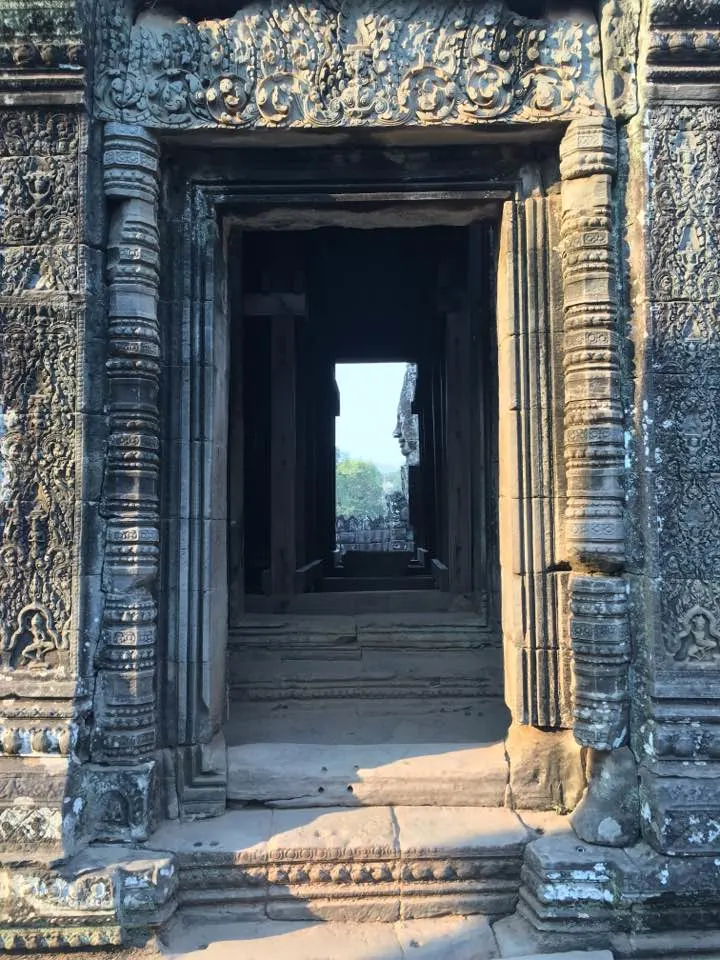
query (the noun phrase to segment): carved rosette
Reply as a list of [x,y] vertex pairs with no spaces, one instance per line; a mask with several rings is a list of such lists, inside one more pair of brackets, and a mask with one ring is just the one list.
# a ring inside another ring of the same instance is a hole
[[564,282],[564,317],[565,459],[567,483],[566,542],[574,573],[569,579],[570,629],[575,671],[575,737],[581,744],[605,751],[623,745],[627,738],[628,665],[630,657],[626,586],[623,580],[609,575],[619,570],[626,559],[623,509],[624,440],[620,380],[620,348],[617,328],[616,272],[612,228],[611,187],[616,165],[616,134],[613,120],[573,121],[561,145],[562,203],[561,235]]
[[110,429],[104,486],[103,509],[107,519],[102,640],[98,656],[100,684],[94,746],[95,760],[134,763],[152,759],[155,747],[154,687],[157,608],[155,594],[159,560],[159,419],[160,339],[157,315],[159,271],[159,244],[157,220],[159,149],[152,135],[138,127],[110,123],[106,130],[104,168],[106,196],[116,204],[111,220],[108,250],[109,324],[108,378]]

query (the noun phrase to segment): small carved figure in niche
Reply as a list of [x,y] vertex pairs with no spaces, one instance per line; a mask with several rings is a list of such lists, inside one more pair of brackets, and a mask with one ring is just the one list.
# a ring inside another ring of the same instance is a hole
[[684,627],[676,636],[669,638],[666,642],[666,646],[669,652],[673,654],[676,661],[710,662],[720,661],[720,633],[717,627],[716,618],[707,610],[699,606],[694,606],[683,619]]
[[130,823],[129,801],[118,791],[110,791],[105,798],[104,808],[103,823],[117,827],[128,827]]
[[51,613],[41,605],[31,605],[23,608],[18,616],[18,627],[11,636],[5,636],[2,645],[2,661],[4,666],[15,668],[27,668],[32,670],[47,669],[56,664],[58,651],[67,649],[67,641],[58,634],[53,626]]

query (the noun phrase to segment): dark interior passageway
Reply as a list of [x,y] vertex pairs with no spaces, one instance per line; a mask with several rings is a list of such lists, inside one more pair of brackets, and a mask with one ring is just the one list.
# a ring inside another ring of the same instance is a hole
[[[490,362],[492,315],[489,281],[489,246],[484,225],[473,227],[447,227],[352,229],[336,228],[238,233],[231,247],[230,272],[234,283],[230,484],[231,551],[234,558],[231,591],[244,598],[233,609],[268,609],[258,599],[360,591],[375,593],[401,590],[469,596],[486,594],[491,585],[493,440],[492,403],[494,368]],[[335,372],[338,364],[412,364],[412,384],[399,399],[397,438],[402,449],[414,448],[404,467],[412,545],[391,557],[383,550],[343,550],[338,557],[335,428],[340,401]],[[413,439],[401,436],[411,422],[416,430]],[[439,599],[416,597],[435,609]]]

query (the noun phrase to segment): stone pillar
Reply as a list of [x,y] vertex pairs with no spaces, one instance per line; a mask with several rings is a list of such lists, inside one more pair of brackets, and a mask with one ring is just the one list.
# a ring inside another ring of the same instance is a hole
[[[617,295],[616,254],[612,215],[612,181],[617,161],[616,127],[613,120],[599,118],[571,122],[561,146],[562,204],[562,250],[564,285],[565,464],[567,485],[566,540],[572,571],[569,581],[571,639],[574,664],[574,731],[577,742],[591,749],[588,767],[589,788],[574,816],[574,827],[586,841],[620,846],[636,839],[638,827],[637,776],[631,752],[612,754],[628,742],[630,645],[627,583],[618,575],[625,563],[624,486],[625,459]],[[624,797],[622,805],[612,802],[615,795]]]
[[107,791],[109,812],[103,839],[142,839],[150,829],[156,740],[155,681],[157,626],[156,590],[159,561],[159,424],[160,338],[158,320],[159,249],[157,215],[159,148],[153,136],[140,127],[108,123],[105,134],[104,181],[110,212],[107,270],[108,292],[108,351],[107,366],[109,428],[102,507],[106,522],[102,632],[96,663],[98,671],[92,750],[101,789]]

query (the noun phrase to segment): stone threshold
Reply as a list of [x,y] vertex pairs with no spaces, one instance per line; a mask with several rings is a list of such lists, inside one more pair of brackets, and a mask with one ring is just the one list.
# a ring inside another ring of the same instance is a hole
[[182,907],[201,916],[209,912],[237,920],[319,920],[387,923],[435,916],[484,914],[495,917],[511,914],[517,901],[522,857],[526,844],[536,836],[513,812],[501,807],[387,807],[237,810],[211,821],[166,824],[147,842],[148,849],[174,855],[179,871],[178,900]]
[[445,743],[408,744],[398,743],[363,744],[328,744],[268,743],[233,746],[228,749],[228,800],[246,803],[254,801],[277,807],[438,806],[499,807],[504,804],[508,777],[508,766],[503,742],[493,744]]

